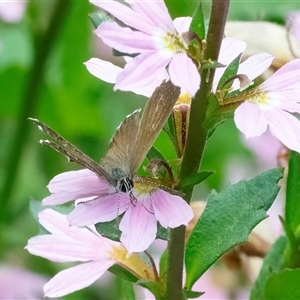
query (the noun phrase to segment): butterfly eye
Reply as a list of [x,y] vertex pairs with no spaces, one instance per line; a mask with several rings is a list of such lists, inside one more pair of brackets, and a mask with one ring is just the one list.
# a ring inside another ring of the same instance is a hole
[[124,192],[125,193],[130,191],[133,187],[133,182],[129,177],[125,177],[127,178],[121,180],[119,183],[119,187],[120,191]]

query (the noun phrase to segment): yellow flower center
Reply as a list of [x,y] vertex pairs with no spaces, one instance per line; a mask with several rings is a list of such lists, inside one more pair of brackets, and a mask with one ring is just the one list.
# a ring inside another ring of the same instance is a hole
[[180,38],[177,33],[168,33],[163,37],[165,47],[172,51],[173,53],[185,51],[186,49],[184,45],[184,44]]
[[249,102],[260,105],[269,103],[268,102],[267,93],[262,91],[258,90],[255,89],[254,93],[247,99]]

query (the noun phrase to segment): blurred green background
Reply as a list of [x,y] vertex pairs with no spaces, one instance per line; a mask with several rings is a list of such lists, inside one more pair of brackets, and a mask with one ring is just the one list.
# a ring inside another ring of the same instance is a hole
[[[66,158],[51,150],[38,144],[38,139],[46,137],[26,118],[34,116],[50,126],[97,161],[104,156],[110,139],[119,123],[136,108],[143,107],[146,99],[129,92],[113,91],[113,85],[102,82],[90,74],[82,63],[93,57],[100,57],[106,59],[110,56],[110,50],[102,47],[99,40],[93,32],[94,29],[87,15],[97,9],[86,1],[28,1],[23,17],[19,21],[11,22],[0,20],[0,206],[0,265],[16,266],[46,275],[52,276],[65,267],[31,255],[23,249],[28,239],[38,233],[38,228],[29,210],[30,197],[39,200],[48,195],[46,186],[52,177],[59,173],[79,168],[76,164],[68,163]],[[218,172],[197,189],[195,198],[205,197],[211,188],[219,189],[230,181],[227,170],[228,164],[236,160],[241,161],[255,173],[257,162],[253,153],[241,142],[240,135],[232,122],[227,121],[208,142],[202,168]],[[229,20],[267,20],[284,24],[287,11],[300,9],[300,4],[296,1],[231,1]],[[95,286],[63,298],[66,299],[121,299],[121,288],[113,290],[102,286],[101,292]],[[172,17],[192,15],[198,1],[178,1],[168,0],[166,2]],[[166,137],[163,133],[156,145],[168,158],[170,149],[170,143],[165,143]],[[208,18],[210,1],[204,1],[204,10]],[[0,12],[6,7],[1,3]]]

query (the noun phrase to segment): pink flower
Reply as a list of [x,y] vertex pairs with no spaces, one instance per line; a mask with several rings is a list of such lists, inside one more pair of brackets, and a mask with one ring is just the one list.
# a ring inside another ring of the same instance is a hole
[[93,227],[86,228],[70,227],[67,221],[66,216],[51,209],[47,209],[39,213],[39,222],[50,234],[41,235],[31,238],[25,248],[32,254],[43,257],[55,262],[71,262],[80,261],[80,264],[60,272],[49,281],[44,287],[45,297],[57,297],[65,295],[84,288],[90,285],[95,281],[110,267],[115,264],[120,264],[139,278],[149,280],[155,280],[154,273],[152,269],[136,254],[129,256],[124,247],[119,242],[114,242],[99,235]]
[[96,33],[106,44],[115,49],[130,54],[139,54],[127,63],[123,71],[118,74],[116,82],[115,89],[129,90],[133,90],[137,87],[146,86],[154,80],[159,72],[167,67],[170,78],[174,85],[180,86],[192,95],[194,95],[198,89],[200,84],[200,77],[197,67],[187,53],[188,49],[188,44],[184,41],[183,34],[188,31],[191,21],[191,17],[181,18],[177,18],[173,22],[163,1],[161,0],[137,2],[126,0],[130,7],[122,4],[117,1],[90,1],[114,16],[129,27],[122,27],[115,22],[104,22],[97,28]]
[[258,136],[265,132],[269,126],[271,133],[290,149],[300,152],[300,124],[298,119],[290,113],[300,113],[300,100],[299,96],[300,92],[300,58],[286,64],[263,83],[257,87],[247,91],[237,96],[237,99],[246,100],[235,111],[234,120],[239,130],[245,134],[246,138]]
[[41,299],[43,295],[42,294],[42,286],[46,283],[48,278],[39,274],[34,273],[28,270],[17,267],[13,267],[5,264],[0,264],[0,299],[26,299],[30,300],[35,299]]
[[113,220],[124,213],[124,215],[120,223],[119,228],[122,232],[121,237],[121,241],[129,253],[136,252],[140,252],[146,250],[156,237],[157,229],[157,220],[165,228],[169,227],[174,228],[182,225],[186,225],[192,219],[193,215],[192,209],[183,199],[178,196],[170,194],[160,189],[151,182],[146,179],[134,182],[134,188],[129,192],[125,193],[118,190],[109,184],[106,180],[100,178],[90,170],[84,169],[79,171],[74,171],[63,173],[54,177],[48,185],[51,195],[43,200],[43,205],[55,205],[64,203],[71,200],[76,200],[80,202],[68,216],[68,220],[71,225],[84,226]]
[[[122,68],[115,65],[110,62],[97,58],[93,58],[84,63],[91,74],[100,79],[106,82],[111,83],[116,83],[117,77],[123,70]],[[153,80],[152,82],[145,86],[138,86],[134,87],[131,91],[137,94],[149,97],[151,96],[156,87],[160,85],[163,80],[168,78],[168,74],[165,70],[161,70]]]
[[7,1],[0,1],[0,18],[7,22],[17,22],[21,20],[25,12],[27,2],[26,0],[20,1],[13,1],[9,0]]

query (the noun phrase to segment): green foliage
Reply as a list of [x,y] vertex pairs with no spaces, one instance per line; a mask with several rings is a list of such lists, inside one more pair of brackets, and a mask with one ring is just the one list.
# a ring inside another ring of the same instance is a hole
[[202,171],[192,175],[185,178],[179,183],[179,187],[177,187],[181,190],[184,190],[193,187],[198,184],[202,182],[215,173],[214,171]]
[[299,182],[300,174],[300,154],[291,150],[290,155],[287,182],[286,192],[286,196],[285,215],[286,221],[294,232],[295,232],[300,223],[300,186]]
[[114,265],[108,269],[110,272],[130,282],[134,282],[134,283],[138,281],[138,278],[135,276],[130,272],[124,268],[119,265],[116,264]]
[[276,299],[293,300],[300,300],[300,289],[299,285],[300,277],[300,269],[295,269],[293,270],[285,270],[277,274],[273,274],[266,283],[263,299],[268,300]]
[[210,266],[227,251],[237,245],[247,241],[248,236],[253,228],[261,221],[267,217],[266,211],[268,210],[275,199],[279,190],[277,183],[282,176],[282,169],[273,169],[263,173],[248,181],[243,180],[236,184],[228,186],[221,193],[212,192],[209,197],[206,207],[201,217],[192,232],[187,244],[185,260],[187,274],[186,281],[186,286],[189,290],[193,285]]
[[206,35],[205,32],[205,25],[203,12],[202,5],[201,1],[200,1],[196,10],[194,13],[193,17],[189,30],[194,32],[201,38],[199,39],[204,39]]
[[271,275],[280,271],[283,265],[284,261],[283,255],[287,244],[287,240],[285,236],[281,236],[274,244],[264,259],[263,266],[251,292],[250,299],[252,300],[263,299],[264,292],[266,283],[271,276]]

